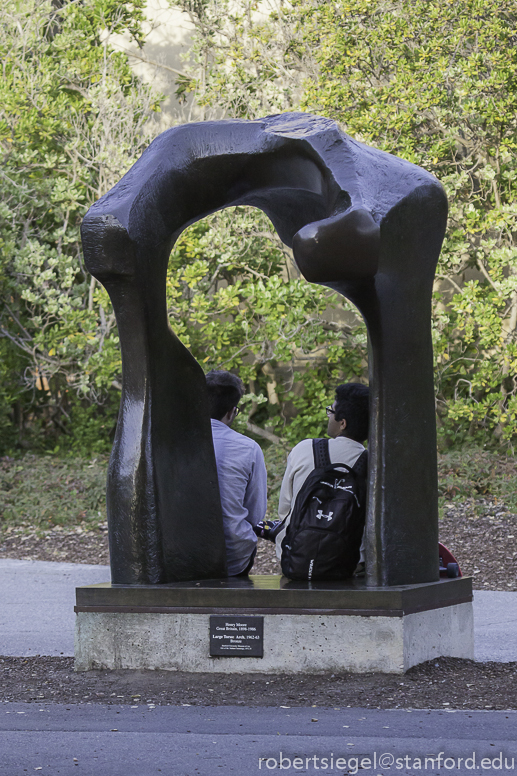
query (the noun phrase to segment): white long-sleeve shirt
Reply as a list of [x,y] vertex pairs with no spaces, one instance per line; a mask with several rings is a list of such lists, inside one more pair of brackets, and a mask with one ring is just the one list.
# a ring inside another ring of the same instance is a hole
[[[297,444],[289,454],[280,492],[278,515],[281,520],[286,519],[284,526],[276,538],[276,556],[281,559],[281,543],[285,535],[290,519],[290,514],[296,500],[297,495],[308,476],[315,469],[313,452],[312,439],[306,439]],[[331,463],[343,463],[352,468],[365,448],[362,444],[346,437],[340,436],[334,439],[329,439],[329,454]]]
[[259,445],[253,440],[235,431],[220,421],[212,419],[212,434],[217,467],[227,558],[228,576],[239,574],[246,568],[257,543],[257,538],[252,527],[265,518],[267,503],[267,477],[263,454]]

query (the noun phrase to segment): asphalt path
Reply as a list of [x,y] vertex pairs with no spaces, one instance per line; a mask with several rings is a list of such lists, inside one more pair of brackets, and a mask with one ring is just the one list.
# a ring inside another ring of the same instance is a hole
[[[50,655],[73,656],[75,587],[106,581],[110,578],[108,566],[2,559],[0,563],[0,589],[2,593],[2,605],[0,609],[0,654],[12,656]],[[475,656],[477,660],[505,662],[517,661],[517,593],[507,592],[475,591],[474,600],[475,630]]]
[[0,559],[0,585],[2,605],[0,609],[0,654],[8,656],[60,655],[74,656],[75,587],[97,583],[110,580],[109,566],[23,560]]
[[506,662],[517,661],[517,593],[513,592],[487,591],[474,591],[475,660],[483,662],[487,661]]
[[311,774],[323,772],[338,774],[431,774],[514,773],[517,762],[517,712],[466,712],[299,708],[180,707],[115,706],[5,703],[0,708],[0,776],[17,776],[38,772],[52,776],[149,776],[159,774],[170,776],[211,776],[232,774],[244,776],[274,772]]

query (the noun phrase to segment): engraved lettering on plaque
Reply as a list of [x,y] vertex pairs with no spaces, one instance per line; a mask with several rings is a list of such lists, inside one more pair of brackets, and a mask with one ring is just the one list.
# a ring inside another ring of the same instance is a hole
[[211,615],[210,620],[210,656],[241,657],[263,657],[263,628],[264,618],[260,616],[227,616]]

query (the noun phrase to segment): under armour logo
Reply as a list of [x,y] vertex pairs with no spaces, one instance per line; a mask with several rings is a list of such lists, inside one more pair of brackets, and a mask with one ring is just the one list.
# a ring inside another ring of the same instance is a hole
[[317,519],[327,519],[325,520],[330,521],[332,520],[333,512],[329,512],[328,516],[322,513],[324,512],[320,509],[317,513],[316,515]]

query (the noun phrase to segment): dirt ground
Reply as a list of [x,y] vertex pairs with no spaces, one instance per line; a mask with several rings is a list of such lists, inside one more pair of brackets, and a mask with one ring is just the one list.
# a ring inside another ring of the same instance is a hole
[[[457,559],[464,574],[473,576],[475,589],[517,591],[517,514],[512,514],[495,498],[488,497],[484,499],[470,499],[460,502],[451,503],[440,523],[440,541],[450,549]],[[0,535],[0,558],[11,558],[95,564],[109,564],[107,528],[105,524],[95,531],[86,531],[80,528],[68,532],[57,528],[42,535],[11,532]],[[252,574],[281,574],[280,564],[276,558],[273,544],[259,539],[257,556]]]
[[129,704],[182,705],[311,706],[315,707],[412,708],[505,710],[517,708],[517,663],[477,663],[473,661],[450,658],[440,658],[413,668],[404,676],[383,674],[350,674],[303,676],[252,674],[239,675],[211,674],[190,674],[179,672],[149,671],[93,671],[74,674],[72,658],[50,657],[34,657],[26,658],[0,657],[0,698],[4,701]]

